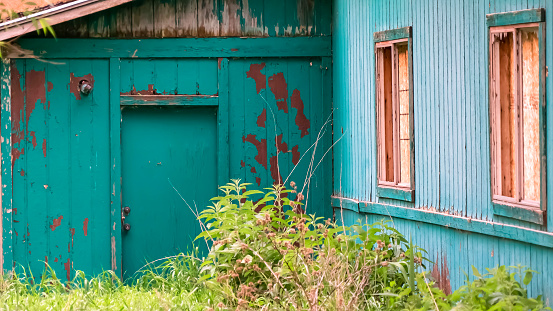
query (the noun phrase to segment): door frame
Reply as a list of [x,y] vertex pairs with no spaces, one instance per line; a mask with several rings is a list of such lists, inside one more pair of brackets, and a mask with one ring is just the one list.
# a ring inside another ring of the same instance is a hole
[[[129,98],[120,98],[120,59],[201,58],[218,58],[218,84],[219,90],[216,98],[201,96],[181,96],[181,105],[204,106],[217,106],[217,129],[218,137],[217,162],[218,185],[225,185],[230,179],[229,128],[229,58],[311,57],[322,57],[324,67],[331,68],[331,48],[332,38],[328,36],[316,37],[225,38],[181,38],[147,39],[21,39],[17,41],[23,52],[9,53],[1,60],[0,69],[0,134],[3,138],[0,144],[1,155],[2,211],[2,226],[0,244],[2,251],[2,266],[4,271],[10,271],[14,268],[12,225],[12,190],[11,101],[11,73],[10,66],[12,59],[25,58],[34,58],[36,54],[45,59],[109,59],[110,113],[111,207],[110,222],[111,268],[118,276],[122,277],[121,186],[121,104],[127,105]],[[331,106],[331,74],[326,74],[323,85],[329,106]],[[176,97],[164,99],[160,97],[157,104],[166,105],[175,102]]]

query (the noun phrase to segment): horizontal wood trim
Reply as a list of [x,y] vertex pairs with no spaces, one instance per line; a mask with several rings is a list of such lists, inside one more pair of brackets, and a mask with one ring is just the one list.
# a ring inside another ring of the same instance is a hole
[[[361,201],[358,208],[360,213],[367,213],[399,218],[432,224],[445,227],[477,233],[501,238],[505,238],[546,247],[553,248],[553,233],[535,230],[512,225],[500,224],[474,219],[415,208],[409,208],[391,205]],[[346,202],[346,198],[332,197],[332,203],[333,207],[337,207],[335,202]],[[349,199],[352,203],[357,201]]]
[[542,7],[538,9],[533,9],[517,11],[502,13],[490,14],[486,14],[487,24],[489,27],[510,25],[528,23],[545,22],[545,11]]
[[389,30],[377,32],[374,33],[373,38],[374,36],[374,41],[375,43],[380,42],[389,41],[393,40],[406,39],[411,37],[412,29],[411,25],[408,27],[401,28]]
[[412,202],[414,201],[414,190],[403,189],[387,187],[377,186],[376,190],[377,192],[377,196],[380,197],[399,200],[403,201]]
[[218,96],[187,95],[121,95],[121,106],[195,106],[218,106],[219,101]]
[[493,203],[494,213],[495,214],[500,216],[507,217],[511,218],[543,225],[544,221],[543,222],[544,216],[544,212],[538,209],[533,209],[514,206],[506,205],[505,204]]
[[332,207],[337,208],[341,208],[357,212],[359,212],[359,201],[354,200],[341,197],[331,196],[331,201]]
[[[17,37],[36,30],[33,20],[42,19],[46,19],[49,25],[51,26],[91,14],[111,8],[131,1],[133,0],[95,0],[91,1],[80,1],[83,3],[68,3],[64,5],[59,5],[31,15],[0,24],[0,41],[4,41],[12,38]],[[42,27],[39,22],[37,25],[40,30]]]
[[108,58],[112,57],[121,58],[191,58],[200,57],[205,58],[214,57],[322,57],[331,56],[331,37],[269,37],[267,38],[177,38],[155,39],[45,39],[42,38],[17,40],[22,51],[13,50],[8,54],[8,58],[30,58],[35,55],[44,58],[56,59],[61,58]]

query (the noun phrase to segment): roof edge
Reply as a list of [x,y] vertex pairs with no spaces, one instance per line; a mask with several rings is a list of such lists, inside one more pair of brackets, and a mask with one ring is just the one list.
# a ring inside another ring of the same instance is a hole
[[[133,1],[131,0],[77,0],[72,2],[49,8],[45,10],[31,14],[26,16],[0,23],[0,41],[2,41],[16,37],[36,30],[32,20],[41,19],[47,19],[49,25],[54,25],[88,15],[117,6],[126,3]],[[39,29],[42,28],[39,23]]]

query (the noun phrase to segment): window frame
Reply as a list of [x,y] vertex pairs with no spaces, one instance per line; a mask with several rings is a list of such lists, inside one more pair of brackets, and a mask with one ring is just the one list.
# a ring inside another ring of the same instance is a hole
[[[398,200],[410,202],[414,201],[415,168],[414,135],[414,95],[413,84],[412,27],[405,27],[403,28],[394,29],[374,33],[375,95],[375,105],[376,161],[377,165],[376,188],[378,197]],[[391,47],[392,53],[392,80],[393,136],[398,138],[394,139],[393,148],[394,160],[394,182],[385,181],[380,178],[382,170],[381,165],[382,150],[379,146],[384,137],[384,132],[381,128],[381,103],[379,99],[380,87],[378,55],[378,48]],[[407,50],[409,82],[409,145],[410,159],[409,168],[410,172],[409,179],[409,183],[400,183],[399,171],[397,168],[401,166],[400,162],[399,123],[399,108],[398,71],[397,45],[407,43]]]
[[[537,9],[491,14],[486,15],[488,28],[488,39],[489,91],[489,118],[490,126],[489,130],[490,146],[490,185],[491,201],[495,215],[516,219],[541,225],[545,225],[544,219],[547,203],[545,142],[546,125],[545,112],[545,77],[546,73],[545,58],[545,13],[543,9]],[[519,132],[522,127],[523,118],[519,110],[523,92],[519,89],[522,84],[520,69],[521,56],[516,53],[520,45],[520,30],[527,28],[538,28],[539,78],[539,136],[540,174],[539,178],[540,198],[539,202],[523,200],[523,191],[521,182],[524,166],[519,159],[523,158],[523,148],[516,148],[515,156],[518,188],[514,198],[497,194],[497,186],[496,181],[501,173],[497,168],[496,153],[497,146],[496,142],[497,130],[495,121],[499,104],[494,98],[494,92],[496,88],[494,84],[493,61],[493,34],[511,32],[513,36],[513,52],[516,58],[517,71],[514,89],[517,104],[515,108],[517,134],[514,138],[518,140],[517,146],[521,145],[523,138],[523,134]]]

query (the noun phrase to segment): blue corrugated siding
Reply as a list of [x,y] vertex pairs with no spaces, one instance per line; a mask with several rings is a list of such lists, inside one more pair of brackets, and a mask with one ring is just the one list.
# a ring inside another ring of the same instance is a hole
[[[334,139],[336,143],[334,158],[334,195],[359,200],[414,208],[435,210],[449,214],[536,229],[544,229],[535,224],[494,216],[491,204],[488,97],[488,49],[486,14],[544,7],[547,15],[546,64],[552,66],[553,17],[551,3],[543,0],[459,1],[424,0],[393,0],[389,1],[335,0],[333,4],[334,102]],[[412,26],[413,40],[414,110],[415,130],[415,203],[379,199],[376,195],[376,170],[374,56],[373,32]],[[548,297],[553,297],[553,271],[548,271],[547,258],[553,255],[551,249],[508,240],[398,219],[394,219],[396,225],[407,234],[411,233],[415,241],[430,252],[430,258],[447,257],[453,289],[463,284],[463,271],[470,271],[471,263],[480,268],[501,264],[524,264],[543,272],[532,286],[533,291],[547,291]],[[382,217],[349,212],[344,220],[347,224],[361,217],[372,221]],[[550,95],[547,100],[548,135],[552,138],[553,110]],[[548,193],[553,195],[553,156],[548,158]],[[553,83],[548,77],[546,93],[553,94]],[[552,219],[550,215],[548,230],[553,230]],[[549,208],[553,208],[553,200],[549,200]]]

